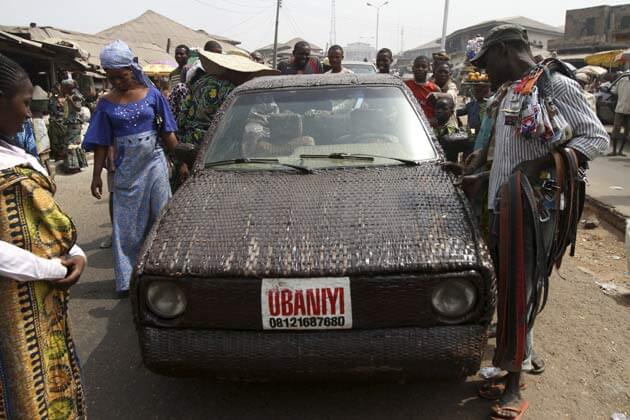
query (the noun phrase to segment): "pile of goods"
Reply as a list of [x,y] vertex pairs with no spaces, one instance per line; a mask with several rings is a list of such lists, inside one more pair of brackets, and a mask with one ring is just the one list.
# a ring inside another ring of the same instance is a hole
[[466,83],[488,83],[489,81],[488,75],[486,73],[482,73],[477,71],[470,71],[464,81]]
[[477,36],[467,41],[466,52],[466,56],[467,60],[472,60],[479,52],[483,46],[484,38],[480,36]]

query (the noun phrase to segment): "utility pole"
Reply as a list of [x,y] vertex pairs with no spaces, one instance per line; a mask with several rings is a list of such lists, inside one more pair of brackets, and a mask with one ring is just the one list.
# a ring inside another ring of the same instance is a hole
[[445,51],[446,49],[446,37],[448,20],[449,6],[449,0],[445,0],[444,14],[443,19],[443,26],[441,42],[441,49]]
[[329,39],[329,46],[335,45],[336,43],[336,0],[331,0],[331,19]]
[[401,33],[400,48],[400,53],[402,54],[404,50],[404,25],[401,29]]
[[376,49],[378,53],[379,45],[379,28],[380,12],[380,8],[390,3],[388,2],[390,1],[386,1],[379,5],[376,5],[369,2],[366,2],[367,6],[373,7],[375,8],[377,12],[376,29]]
[[282,0],[277,0],[276,20],[275,23],[275,31],[274,40],[273,53],[272,68],[275,69],[277,68],[277,56],[278,40],[279,18],[280,9],[282,4]]

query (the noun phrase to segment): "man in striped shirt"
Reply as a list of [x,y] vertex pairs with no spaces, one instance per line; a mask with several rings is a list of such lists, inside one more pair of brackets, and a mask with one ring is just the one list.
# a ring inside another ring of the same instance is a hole
[[[490,226],[489,243],[496,266],[498,261],[497,254],[503,239],[498,234],[499,206],[497,201],[500,189],[516,171],[521,171],[533,184],[540,181],[541,174],[545,171],[552,173],[554,162],[552,152],[560,146],[570,148],[575,151],[581,165],[603,153],[608,148],[609,138],[603,126],[585,101],[578,83],[560,72],[552,72],[549,77],[537,67],[530,49],[526,30],[516,25],[502,25],[493,29],[486,38],[482,49],[472,61],[475,66],[485,68],[497,93],[488,106],[495,120],[490,145],[483,150],[495,149],[489,154],[493,159],[489,180],[488,205],[490,212]],[[521,370],[532,370],[532,331],[529,330],[522,360],[495,357],[494,363],[509,372],[505,378],[480,390],[480,394],[494,395],[501,400],[492,408],[494,418],[520,418],[528,406],[521,396]],[[532,279],[536,262],[532,256],[544,251],[537,248],[537,242],[526,238],[523,243],[526,256],[523,272],[527,282],[527,302],[531,305],[532,288],[535,283]],[[554,241],[555,209],[550,207],[550,219],[540,221],[544,248]],[[530,97],[523,93],[524,82],[538,69],[541,83],[535,83]],[[508,316],[514,316],[516,308],[507,308]],[[537,309],[529,307],[529,317]],[[533,229],[524,222],[523,229]],[[470,173],[471,168],[467,168],[465,173]],[[514,366],[520,366],[516,372]]]

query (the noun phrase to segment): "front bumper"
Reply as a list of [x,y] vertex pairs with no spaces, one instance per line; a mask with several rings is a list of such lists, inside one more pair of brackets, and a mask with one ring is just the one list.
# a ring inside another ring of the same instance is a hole
[[343,330],[308,332],[278,331],[268,332],[258,331],[209,330],[164,328],[140,326],[139,333],[142,354],[145,365],[155,373],[177,376],[209,376],[219,379],[240,380],[301,381],[311,380],[389,378],[395,379],[463,377],[476,374],[487,342],[486,326],[480,325],[461,325],[424,328],[396,328],[365,330]]

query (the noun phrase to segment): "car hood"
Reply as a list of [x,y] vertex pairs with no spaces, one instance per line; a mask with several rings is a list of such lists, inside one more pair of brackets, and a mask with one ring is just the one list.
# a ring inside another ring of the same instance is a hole
[[489,272],[490,260],[473,224],[470,210],[461,190],[453,185],[452,178],[434,161],[414,166],[397,166],[317,170],[312,174],[302,174],[290,170],[256,171],[203,170],[197,173],[178,190],[147,238],[138,269],[139,274],[212,277],[310,277],[386,273],[458,271],[472,269]]

